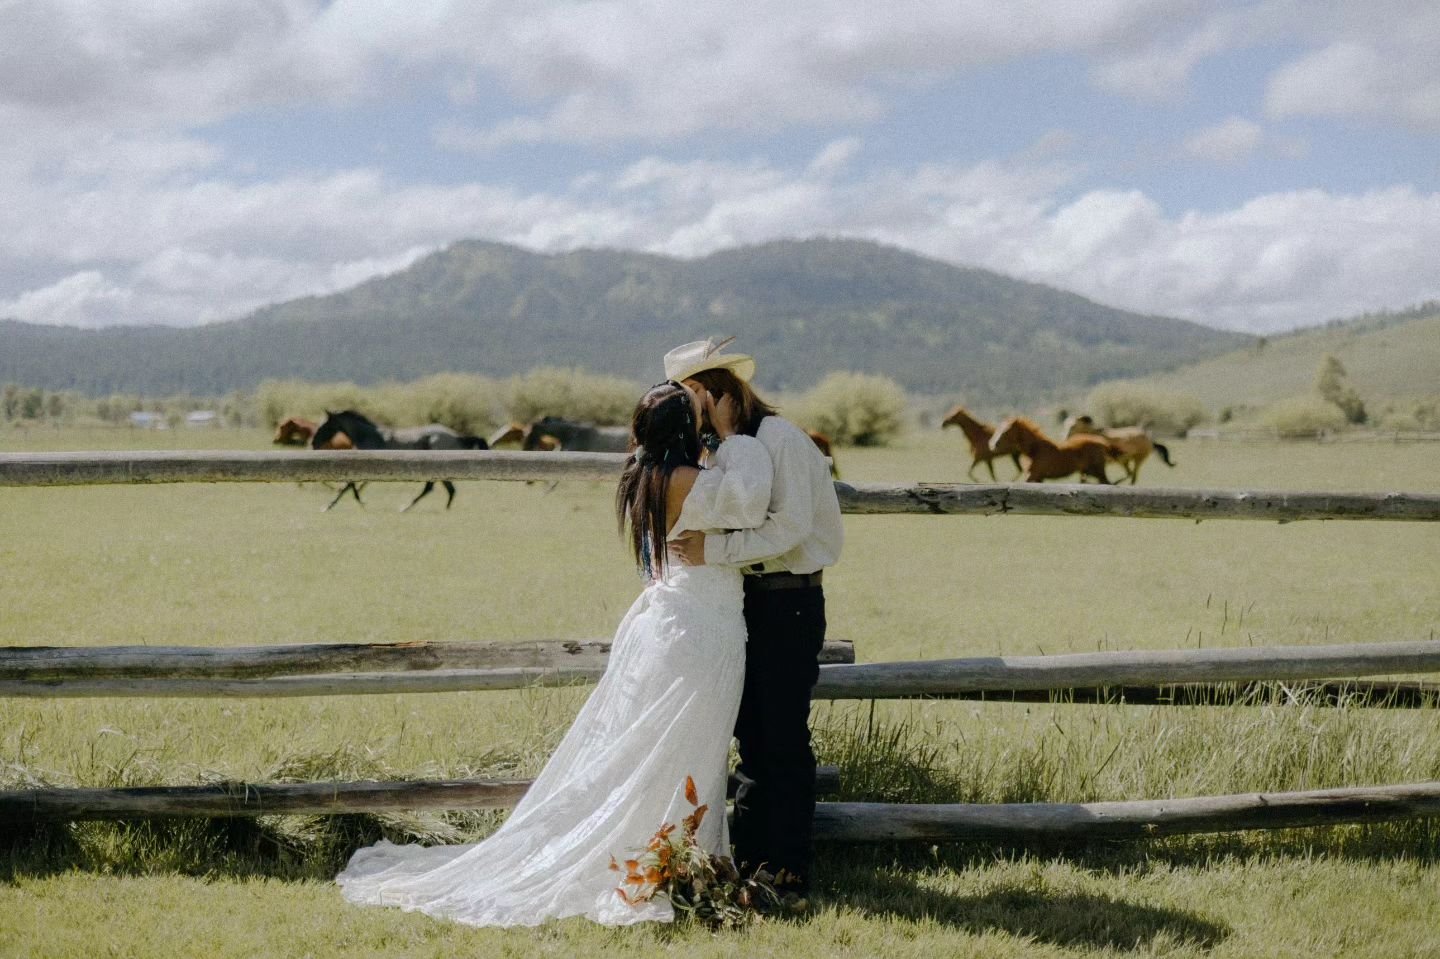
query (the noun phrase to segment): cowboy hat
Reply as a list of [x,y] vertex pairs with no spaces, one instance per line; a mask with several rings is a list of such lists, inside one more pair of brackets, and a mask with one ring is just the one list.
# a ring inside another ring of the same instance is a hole
[[717,341],[712,337],[705,340],[688,343],[669,351],[664,358],[665,378],[679,382],[711,369],[728,369],[741,381],[748,382],[756,369],[753,357],[742,354],[722,354],[721,350],[735,340],[733,336]]

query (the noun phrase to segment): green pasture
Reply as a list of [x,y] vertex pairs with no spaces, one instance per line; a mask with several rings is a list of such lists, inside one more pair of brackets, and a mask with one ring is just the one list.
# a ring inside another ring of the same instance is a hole
[[[0,837],[0,956],[421,956],[667,952],[826,955],[1164,956],[1435,956],[1440,946],[1440,822],[1181,840],[1089,849],[827,849],[813,910],[807,916],[717,935],[698,928],[602,930],[576,920],[532,930],[474,930],[413,915],[347,906],[327,879],[352,846],[382,834],[462,839],[494,828],[495,814],[218,823],[82,825]],[[608,484],[461,484],[452,511],[438,494],[401,516],[415,485],[371,484],[364,511],[348,500],[325,514],[326,488],[285,483],[0,490],[0,644],[218,644],[607,638],[640,587],[616,534]],[[1432,524],[1130,520],[1096,518],[848,516],[846,556],[826,577],[831,637],[854,640],[859,661],[1095,650],[1397,641],[1434,638],[1440,623],[1440,532]],[[1311,706],[1198,708],[1051,706],[935,702],[818,704],[813,717],[821,760],[841,764],[845,798],[896,801],[1073,801],[1440,780],[1440,734],[1433,711],[1326,709]],[[239,700],[161,699],[0,700],[0,786],[145,784],[386,776],[525,775],[537,770],[585,696],[583,688],[490,693]],[[1177,468],[1146,464],[1142,486],[1435,491],[1440,443],[1250,444],[1191,441],[1171,444]],[[889,448],[838,451],[843,476],[856,481],[961,481],[969,461],[959,434],[931,431]],[[257,432],[32,429],[0,432],[0,451],[121,448],[268,448]]]
[[1342,360],[1349,382],[1375,416],[1391,401],[1408,410],[1407,402],[1440,394],[1440,314],[1432,313],[1387,323],[1363,322],[1308,329],[1270,338],[1263,346],[1252,346],[1136,381],[1154,388],[1196,397],[1213,413],[1225,408],[1261,407],[1287,397],[1313,394],[1318,366],[1328,353]]

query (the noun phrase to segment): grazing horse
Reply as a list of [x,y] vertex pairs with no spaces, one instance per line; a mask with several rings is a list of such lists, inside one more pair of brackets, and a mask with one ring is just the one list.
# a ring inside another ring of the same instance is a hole
[[997,481],[993,460],[998,457],[1009,456],[1014,463],[1018,474],[1022,471],[1019,448],[1012,441],[1004,443],[998,448],[991,446],[996,429],[991,425],[975,418],[963,406],[957,405],[950,410],[941,424],[942,429],[954,425],[960,428],[970,446],[973,458],[967,475],[974,482],[974,467],[983,462],[987,466],[993,481]]
[[[484,438],[463,435],[441,424],[392,430],[382,429],[355,410],[327,411],[327,418],[317,429],[311,441],[312,449],[337,448],[331,445],[340,435],[346,437],[354,449],[403,449],[438,450],[489,449]],[[358,486],[353,481],[341,489],[325,510],[329,510],[349,491],[361,503]],[[433,490],[436,481],[426,481],[423,489],[401,512],[407,511]],[[453,482],[442,480],[447,496],[446,509],[452,504],[455,493]]]
[[547,448],[546,439],[554,444],[548,448],[556,450],[602,452],[628,452],[631,448],[629,428],[620,426],[598,426],[586,423],[578,423],[552,416],[547,416],[530,424],[525,430],[522,442],[522,450],[531,451]]
[[299,417],[289,417],[278,424],[273,440],[273,444],[303,446],[308,445],[317,428],[317,424],[310,420]]
[[829,461],[830,475],[835,479],[839,479],[840,475],[833,452],[833,442],[827,434],[814,430],[806,430],[807,434],[818,449]]
[[1114,449],[1104,438],[1085,435],[1068,438],[1058,443],[1046,436],[1034,422],[1021,415],[1004,420],[997,428],[991,441],[992,449],[1012,442],[1030,461],[1022,479],[1027,482],[1038,482],[1048,479],[1060,479],[1078,471],[1082,477],[1089,476],[1107,485],[1111,482],[1105,472],[1105,462]]
[[1117,451],[1111,456],[1124,470],[1132,485],[1137,484],[1139,468],[1154,450],[1168,467],[1174,467],[1167,446],[1154,442],[1142,427],[1106,428],[1097,428],[1092,417],[1088,415],[1070,416],[1064,423],[1067,438],[1078,435],[1096,435],[1107,439]]

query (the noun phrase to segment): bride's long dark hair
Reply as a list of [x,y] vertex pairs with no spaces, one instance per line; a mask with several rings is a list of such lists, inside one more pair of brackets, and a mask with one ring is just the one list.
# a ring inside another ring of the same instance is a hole
[[616,493],[617,523],[623,536],[628,528],[631,549],[638,565],[648,578],[662,574],[666,564],[667,496],[671,476],[675,468],[682,466],[699,467],[701,448],[691,395],[685,388],[671,380],[651,388],[642,396],[632,416],[631,433],[633,452],[623,471]]

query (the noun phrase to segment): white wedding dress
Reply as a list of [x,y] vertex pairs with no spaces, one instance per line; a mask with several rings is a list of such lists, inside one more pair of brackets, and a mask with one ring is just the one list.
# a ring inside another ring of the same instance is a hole
[[[702,803],[710,806],[696,838],[703,849],[728,856],[729,842],[725,810],[729,747],[743,684],[745,633],[740,572],[732,567],[675,565],[641,593],[618,626],[606,671],[548,763],[497,833],[476,844],[425,847],[382,842],[358,851],[337,878],[344,896],[355,903],[394,906],[475,925],[536,925],[548,919],[582,915],[608,926],[674,919],[670,904],[660,898],[633,907],[616,894],[622,875],[609,869],[611,861],[635,857],[663,823],[678,823],[693,810],[683,795],[686,776],[693,777]],[[768,455],[762,469],[750,446],[730,441],[723,445],[743,449],[749,466],[722,480],[718,470],[702,472],[671,531],[671,539],[686,529],[722,528],[738,521],[758,526],[768,497]]]

